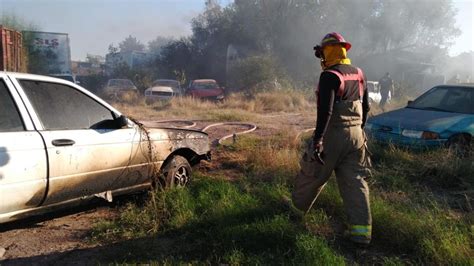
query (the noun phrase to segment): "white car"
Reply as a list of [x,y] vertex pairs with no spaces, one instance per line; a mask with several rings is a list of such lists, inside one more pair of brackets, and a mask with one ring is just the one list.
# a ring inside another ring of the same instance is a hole
[[174,80],[164,79],[158,79],[153,82],[151,87],[145,90],[145,100],[148,105],[156,101],[161,100],[168,100],[175,96],[181,95],[182,91],[181,87],[178,81]]
[[[379,104],[381,100],[381,98],[380,85],[378,81],[367,81],[367,86],[369,94],[369,100],[373,103]],[[391,92],[389,92],[387,102],[390,102],[391,98]]]
[[191,166],[210,156],[209,138],[204,132],[180,129],[148,128],[125,117],[117,110],[96,96],[72,82],[50,77],[27,74],[0,72],[0,223],[11,221],[89,199],[98,196],[111,200],[113,196],[144,189],[159,181],[169,186],[185,185],[188,181],[191,173]]
[[174,92],[172,88],[171,87],[161,86],[156,86],[146,89],[145,91],[145,101],[148,105],[154,102],[162,100],[163,101],[169,100],[174,96]]

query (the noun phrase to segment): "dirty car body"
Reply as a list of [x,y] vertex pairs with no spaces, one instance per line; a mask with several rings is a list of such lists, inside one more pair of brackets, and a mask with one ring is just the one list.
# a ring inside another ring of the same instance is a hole
[[148,128],[125,117],[118,111],[101,99],[86,90],[71,82],[49,77],[26,74],[0,72],[0,98],[2,109],[0,116],[0,223],[16,220],[53,209],[79,203],[85,200],[99,196],[109,199],[116,195],[142,190],[150,187],[161,168],[174,157],[179,156],[186,158],[190,165],[194,165],[209,157],[209,140],[207,134],[199,131],[167,128]]
[[407,107],[378,115],[369,119],[366,125],[366,132],[375,140],[382,143],[390,143],[400,146],[411,148],[419,149],[440,147],[448,145],[460,137],[468,142],[473,141],[474,131],[474,87],[470,86],[454,86],[445,85],[435,87],[408,104]]

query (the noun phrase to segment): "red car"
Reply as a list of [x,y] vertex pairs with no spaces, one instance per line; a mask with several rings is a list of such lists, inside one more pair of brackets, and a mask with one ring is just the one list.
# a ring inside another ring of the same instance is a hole
[[189,86],[186,92],[186,94],[193,97],[214,100],[224,100],[224,89],[218,85],[216,81],[212,79],[199,79],[191,81]]

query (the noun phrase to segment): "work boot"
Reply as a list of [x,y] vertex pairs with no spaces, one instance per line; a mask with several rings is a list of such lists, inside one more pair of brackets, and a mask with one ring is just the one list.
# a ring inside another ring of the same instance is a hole
[[370,244],[370,240],[365,237],[359,236],[355,236],[351,234],[350,230],[345,230],[343,234],[343,239],[350,243],[350,245],[354,247],[355,248],[361,249],[365,249],[369,248]]

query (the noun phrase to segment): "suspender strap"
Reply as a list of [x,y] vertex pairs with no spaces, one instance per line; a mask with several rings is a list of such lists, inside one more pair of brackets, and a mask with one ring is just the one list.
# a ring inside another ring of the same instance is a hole
[[361,99],[363,97],[364,89],[364,79],[362,70],[359,68],[357,68],[357,74],[343,74],[336,70],[326,70],[326,71],[334,74],[338,77],[340,81],[340,85],[338,90],[336,94],[337,97],[342,97],[345,89],[345,82],[348,81],[358,81],[359,95]]
[[361,99],[362,99],[364,92],[364,75],[361,69],[359,68],[357,68],[359,85],[359,95]]
[[339,71],[333,70],[324,70],[326,71],[334,74],[338,77],[340,81],[340,85],[338,90],[335,96],[342,97],[344,91],[345,85],[345,79],[343,75]]

